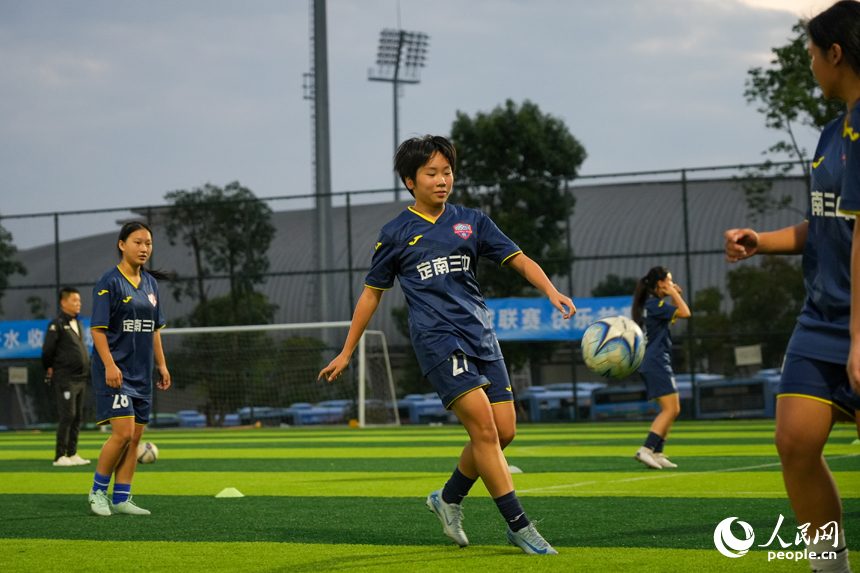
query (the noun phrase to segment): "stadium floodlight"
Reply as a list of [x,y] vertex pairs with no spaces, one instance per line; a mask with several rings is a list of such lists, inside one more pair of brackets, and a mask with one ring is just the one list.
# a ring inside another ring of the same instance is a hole
[[[380,81],[393,83],[394,152],[399,145],[398,120],[398,108],[399,86],[403,84],[416,84],[420,82],[420,68],[425,66],[428,41],[428,35],[420,32],[411,32],[398,29],[383,29],[380,36],[379,47],[376,63],[378,67],[369,69],[368,77],[369,81]],[[395,173],[393,187],[396,201],[400,200],[400,183],[398,177]]]

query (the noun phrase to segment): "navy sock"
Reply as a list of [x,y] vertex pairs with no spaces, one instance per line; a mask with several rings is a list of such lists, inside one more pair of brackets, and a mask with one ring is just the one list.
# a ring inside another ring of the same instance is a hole
[[664,447],[666,439],[661,438],[659,443],[655,449],[654,450],[654,454],[659,454],[663,452]]
[[113,489],[113,494],[112,503],[115,504],[121,503],[127,501],[130,497],[131,484],[127,484],[115,483]]
[[459,468],[456,468],[451,477],[445,485],[442,492],[442,498],[445,503],[452,504],[461,504],[464,497],[467,496],[471,488],[477,480],[469,478],[460,472]]
[[658,434],[653,432],[649,432],[649,434],[644,444],[644,447],[655,451],[658,446],[663,438]]
[[530,523],[514,491],[494,499],[499,510],[508,524],[511,530],[515,532],[527,527]]
[[104,476],[106,475],[99,474],[96,470],[94,479],[94,483],[92,491],[94,493],[100,490],[106,492],[107,492],[111,477],[110,475]]

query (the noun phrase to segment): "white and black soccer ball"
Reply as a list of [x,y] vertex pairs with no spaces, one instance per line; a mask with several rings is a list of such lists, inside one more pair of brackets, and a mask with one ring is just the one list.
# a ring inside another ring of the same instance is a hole
[[590,370],[605,377],[616,378],[622,378],[634,372],[641,364],[645,351],[645,341],[642,330],[632,319],[624,316],[615,316],[600,319],[589,326],[583,335],[581,345],[583,359]]
[[158,449],[152,442],[146,442],[138,444],[138,462],[146,464],[155,462],[158,457]]

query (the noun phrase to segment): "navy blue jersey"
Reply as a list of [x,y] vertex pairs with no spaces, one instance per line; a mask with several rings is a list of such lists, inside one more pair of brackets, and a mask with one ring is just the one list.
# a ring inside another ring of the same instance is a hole
[[502,359],[502,354],[475,273],[479,257],[486,257],[500,265],[522,250],[502,233],[489,217],[479,211],[449,204],[440,217],[434,222],[410,207],[382,228],[365,283],[370,288],[386,290],[392,287],[397,276],[408,304],[410,335],[424,375],[459,350],[469,356],[488,361]]
[[645,356],[638,370],[643,372],[664,371],[672,373],[671,360],[671,351],[672,345],[669,328],[670,324],[674,322],[677,309],[674,305],[667,303],[662,299],[650,295],[645,301],[642,313],[644,325],[644,331],[646,342]]
[[137,287],[123,274],[118,266],[103,275],[94,288],[91,327],[105,330],[111,354],[123,377],[122,387],[118,389],[108,387],[105,377],[105,366],[97,350],[93,351],[92,367],[94,392],[101,395],[121,394],[138,397],[150,397],[152,393],[152,380],[154,357],[153,339],[155,331],[165,326],[158,297],[157,281],[149,274],[142,270],[140,283]]
[[[814,156],[807,216],[808,230],[802,260],[804,279],[807,295],[796,327],[788,346],[788,352],[809,358],[844,364],[847,360],[850,343],[849,327],[850,311],[850,266],[854,216],[839,212],[851,204],[848,193],[843,203],[844,179],[847,174],[843,157],[843,133],[847,128],[844,115],[826,126],[822,133]],[[847,187],[856,189],[858,181]]]

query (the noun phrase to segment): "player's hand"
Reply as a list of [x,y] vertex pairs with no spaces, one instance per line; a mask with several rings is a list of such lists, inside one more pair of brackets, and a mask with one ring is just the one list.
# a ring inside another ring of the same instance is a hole
[[122,382],[123,378],[122,373],[118,367],[115,364],[110,366],[106,365],[105,368],[105,372],[106,382],[109,387],[113,388],[118,389],[122,387]]
[[341,353],[331,361],[329,365],[322,369],[318,376],[318,381],[325,377],[328,382],[332,382],[339,377],[348,364],[349,360],[349,356],[345,356]]
[[746,229],[732,229],[725,232],[726,244],[725,242],[726,256],[727,262],[736,262],[747,258],[753,255],[757,252],[759,240],[759,235],[753,230],[748,228]]
[[157,367],[159,374],[160,378],[157,384],[158,388],[162,390],[168,389],[171,385],[171,381],[170,374],[165,365]]
[[560,311],[564,319],[568,319],[576,313],[576,309],[571,299],[571,298],[556,291],[548,296],[552,305]]
[[860,341],[856,341],[852,340],[848,358],[847,367],[846,367],[850,383],[852,389],[856,394],[860,395]]

